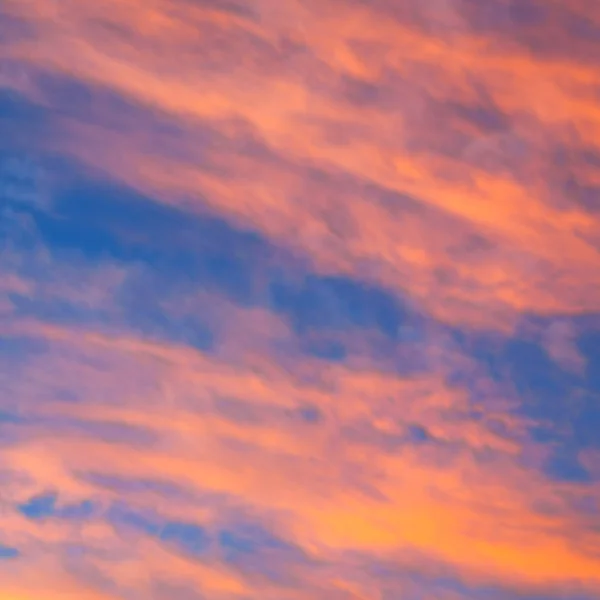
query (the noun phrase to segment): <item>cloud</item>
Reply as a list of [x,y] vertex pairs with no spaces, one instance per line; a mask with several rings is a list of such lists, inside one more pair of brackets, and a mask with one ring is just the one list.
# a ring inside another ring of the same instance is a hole
[[[581,513],[582,484],[557,462],[582,449],[566,447],[560,453],[532,430],[544,428],[563,443],[575,439],[536,404],[551,387],[556,398],[573,383],[538,374],[528,353],[553,358],[529,340],[500,337],[508,352],[495,354],[501,365],[513,368],[506,380],[480,358],[474,338],[461,336],[387,291],[350,279],[317,275],[287,251],[213,219],[182,219],[179,212],[159,207],[157,219],[149,201],[113,188],[97,197],[124,210],[79,214],[72,202],[85,194],[53,195],[52,208],[40,214],[21,208],[17,228],[10,228],[14,260],[3,267],[22,283],[20,295],[8,293],[12,313],[1,323],[9,362],[3,372],[3,463],[6,542],[30,562],[51,548],[58,561],[51,569],[109,595],[125,590],[212,589],[214,594],[281,593],[347,597],[362,586],[383,586],[382,580],[358,583],[346,574],[345,554],[363,553],[363,569],[373,560],[391,560],[399,569],[439,562],[457,571],[463,596],[479,585],[510,585],[507,594],[567,586],[574,579],[593,592],[597,587],[596,536],[589,528],[595,512]],[[189,335],[179,336],[178,321],[188,330],[200,315],[208,317],[216,344],[200,348]],[[130,574],[146,560],[174,565],[154,582]],[[307,351],[306,344],[326,337],[348,349],[342,357]],[[588,458],[580,460],[591,489],[588,502],[597,506],[598,492]],[[224,575],[207,574],[205,584],[197,554]],[[124,558],[122,574],[104,556],[107,551]],[[210,271],[215,251],[221,264],[231,265],[229,273]],[[115,502],[126,502],[129,508],[115,521]],[[331,575],[310,576],[313,562]],[[71,308],[65,313],[52,310],[54,301]],[[559,574],[548,566],[557,561],[564,565]],[[392,587],[420,586],[403,580]],[[131,237],[143,217],[145,229]],[[96,236],[77,237],[86,228]],[[247,279],[240,293],[238,274]],[[53,219],[64,229],[57,236]],[[227,251],[219,250],[225,235]]]
[[[571,545],[585,530],[585,522],[561,495],[560,488],[518,463],[521,442],[508,442],[462,412],[463,391],[448,389],[434,379],[404,380],[372,372],[352,373],[341,367],[329,371],[329,383],[301,385],[273,366],[247,371],[239,366],[227,368],[192,350],[54,329],[45,334],[56,349],[30,366],[24,381],[44,380],[46,398],[61,385],[59,347],[72,347],[94,363],[113,364],[111,381],[144,381],[145,392],[138,391],[138,384],[118,385],[118,404],[113,403],[108,381],[88,370],[87,383],[72,381],[70,387],[87,400],[77,405],[47,401],[34,412],[40,418],[46,411],[57,420],[77,418],[87,423],[85,435],[65,428],[60,438],[46,436],[58,426],[23,428],[19,444],[4,451],[6,465],[36,482],[36,487],[54,485],[82,501],[105,493],[82,475],[174,482],[202,496],[217,493],[270,519],[282,537],[316,558],[326,559],[328,553],[354,549],[384,557],[398,549],[415,549],[454,565],[467,577],[513,580],[515,586],[578,579],[594,585],[597,560]],[[169,496],[134,495],[148,507],[174,511],[172,516],[207,524],[219,514],[220,501],[207,510],[197,501],[180,499],[169,509]],[[137,446],[132,437],[117,444],[98,433],[94,423],[108,420],[145,428],[161,436],[152,446]],[[399,445],[382,444],[380,440],[414,430],[413,422],[429,432],[428,438],[408,436]],[[307,401],[320,408],[320,421],[300,419]],[[540,513],[534,506],[543,499],[554,504],[553,512]],[[559,574],[549,566],[558,559],[564,567]],[[369,427],[372,433],[366,439],[357,427]],[[95,390],[95,400],[84,390],[81,384]],[[170,387],[168,397],[159,381]],[[66,364],[77,371],[71,358]]]
[[597,10],[590,2],[429,2],[281,1],[151,0],[144,2],[10,1],[1,9],[0,46],[0,313],[0,595],[18,600],[77,598],[340,599],[439,597],[445,599],[563,598],[588,600],[600,593],[599,364],[600,264],[597,195],[598,65],[594,58]]
[[[548,62],[505,42],[487,46],[468,28],[450,42],[462,72],[439,62],[448,40],[420,26],[407,13],[390,20],[379,10],[341,3],[338,12],[312,6],[305,10],[290,2],[267,18],[268,8],[257,3],[253,14],[262,14],[263,26],[239,13],[187,3],[150,3],[134,15],[109,1],[101,13],[112,15],[113,28],[93,10],[74,5],[57,19],[41,10],[29,15],[50,41],[52,31],[62,31],[61,43],[51,43],[42,56],[43,36],[29,54],[31,68],[59,72],[63,80],[44,77],[32,93],[58,113],[59,146],[137,186],[195,210],[207,207],[306,253],[325,271],[358,274],[411,294],[441,318],[494,325],[512,322],[516,310],[551,313],[595,310],[593,274],[598,271],[598,251],[585,240],[597,235],[597,224],[585,209],[559,209],[545,200],[544,177],[550,168],[547,147],[593,145],[584,135],[595,118],[592,107],[593,66],[578,62]],[[148,124],[140,131],[132,104],[172,118],[176,130],[158,132]],[[516,22],[530,22],[538,9],[523,10],[498,2],[493,8]],[[471,4],[424,16],[425,24],[457,12],[463,21],[477,8]],[[402,218],[391,208],[408,195],[424,212]],[[478,158],[500,135],[509,141],[499,158]],[[486,240],[486,252],[466,249],[474,234]],[[393,202],[384,204],[363,183],[382,189]],[[203,121],[220,133],[207,136],[196,129]],[[512,164],[490,171],[490,161],[512,160]],[[356,134],[340,143],[331,138],[357,128]],[[578,129],[579,141],[568,135],[565,119]],[[345,230],[330,231],[327,222],[347,223]],[[313,182],[307,165],[326,176]],[[347,188],[334,180],[340,172],[351,183]],[[376,52],[362,50],[375,42],[384,49]],[[210,81],[209,94],[198,83],[203,77]],[[540,103],[536,90],[544,90],[548,100]],[[68,101],[69,120],[59,115]],[[103,149],[121,147],[119,157]],[[109,94],[126,98],[119,106]],[[526,158],[515,160],[513,147]],[[370,25],[359,30],[354,24],[360,21]],[[335,12],[336,27],[327,25]],[[78,122],[80,110],[88,123]],[[64,76],[83,82],[67,83]],[[119,129],[108,124],[117,118]]]

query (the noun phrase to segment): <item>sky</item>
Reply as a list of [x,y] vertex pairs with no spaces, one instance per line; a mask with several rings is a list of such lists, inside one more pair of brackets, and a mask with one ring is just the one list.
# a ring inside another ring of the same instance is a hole
[[0,0],[0,597],[5,600],[592,600],[600,598],[600,4],[594,0]]

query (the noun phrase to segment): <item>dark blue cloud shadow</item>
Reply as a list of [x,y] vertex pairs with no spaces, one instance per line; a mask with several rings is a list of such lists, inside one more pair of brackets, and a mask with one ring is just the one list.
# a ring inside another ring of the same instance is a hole
[[194,523],[168,520],[156,513],[145,510],[137,510],[122,503],[112,505],[106,516],[109,522],[118,528],[124,527],[154,538],[179,552],[201,559],[209,549],[211,544],[211,538],[204,528]]
[[17,510],[28,519],[35,521],[39,521],[52,518],[71,520],[83,520],[91,518],[98,509],[91,500],[86,500],[76,503],[67,504],[57,507],[58,495],[52,492],[35,496],[26,502],[17,506]]
[[[384,291],[347,278],[317,276],[294,269],[294,259],[253,232],[236,229],[223,220],[205,215],[192,215],[153,201],[117,184],[87,180],[66,191],[56,199],[56,211],[54,215],[39,213],[33,217],[47,245],[55,251],[75,251],[90,260],[113,259],[128,263],[139,262],[148,265],[164,285],[192,284],[203,289],[215,290],[241,305],[254,305],[268,302],[270,308],[288,317],[299,334],[311,328],[342,329],[349,327],[375,328],[392,338],[398,338],[400,325],[411,315],[394,296]],[[150,298],[139,298],[138,311],[144,312],[143,302]],[[288,275],[286,261],[291,262],[294,273]]]
[[564,370],[552,360],[540,346],[535,343],[515,340],[507,344],[502,361],[510,371],[513,381],[523,400],[522,412],[539,423],[531,430],[535,439],[549,443],[554,450],[546,468],[548,474],[552,477],[564,480],[579,482],[590,482],[590,475],[579,462],[578,454],[581,450],[592,447],[600,448],[600,419],[599,388],[595,387],[593,378],[582,377]]
[[[211,324],[199,314],[174,316],[164,309],[164,304],[193,289],[214,291],[243,306],[265,306],[288,319],[299,337],[314,331],[338,332],[364,328],[379,330],[391,343],[402,340],[401,326],[408,323],[419,328],[422,321],[392,294],[349,278],[318,276],[303,269],[300,261],[253,232],[237,229],[221,219],[207,215],[192,215],[153,201],[123,186],[83,175],[75,177],[79,166],[72,165],[55,166],[54,174],[59,180],[63,169],[67,169],[65,187],[54,197],[54,209],[50,212],[31,206],[18,206],[13,209],[33,223],[42,243],[59,262],[80,267],[104,262],[143,267],[143,275],[132,275],[116,292],[115,299],[129,326],[150,334],[177,340],[204,350],[211,350],[216,342]],[[68,300],[30,297],[14,294],[10,297],[19,314],[47,320],[72,323],[110,319],[109,311],[73,305]],[[299,346],[308,354],[327,360],[344,360],[347,350],[339,340],[307,341]],[[42,279],[52,274],[37,271],[31,274]]]
[[[36,126],[40,126],[47,121],[47,113],[44,108],[27,99],[22,95],[15,91],[10,89],[2,89],[0,92],[0,123],[3,131],[18,131],[21,125],[25,125],[25,131],[32,131]],[[8,141],[5,137],[0,147],[6,148],[8,145]],[[10,140],[10,146],[14,146],[15,140],[14,138]]]
[[[54,185],[55,210],[51,213],[21,205],[12,207],[32,219],[45,245],[63,260],[83,266],[103,260],[145,265],[151,274],[142,282],[130,283],[120,298],[129,322],[138,329],[164,336],[170,335],[206,351],[214,348],[212,326],[198,316],[176,319],[167,316],[159,301],[184,288],[215,290],[241,305],[264,305],[288,318],[299,335],[310,329],[376,328],[391,340],[399,340],[401,325],[416,319],[416,315],[391,293],[346,277],[321,277],[307,270],[298,258],[275,246],[254,232],[237,228],[221,219],[207,215],[193,215],[156,202],[100,175],[91,173],[73,160],[59,156],[33,152],[35,160],[51,174]],[[43,108],[11,91],[0,92],[0,117],[22,143],[0,140],[0,153],[9,157],[17,151],[30,155],[47,136],[61,134],[60,127],[64,119],[97,124],[104,128],[129,128],[161,139],[161,153],[188,152],[179,121],[155,110],[138,106],[109,90],[69,78],[30,69],[29,75],[41,92],[48,108]],[[239,139],[229,140],[211,124],[199,121],[195,127],[207,150],[231,146],[231,152],[265,153],[265,161],[282,160],[252,137],[240,123]],[[36,314],[49,320],[78,321],[87,316],[67,303],[14,298],[22,314]],[[328,345],[305,343],[304,352],[328,360],[342,360],[346,350],[335,340]],[[211,151],[203,152],[193,160],[202,160],[202,168],[211,168]]]
[[57,498],[56,494],[51,493],[38,496],[32,498],[27,502],[18,506],[18,511],[30,520],[41,520],[55,515]]
[[17,558],[21,555],[18,549],[13,547],[7,546],[0,544],[0,560],[8,560]]
[[317,563],[298,547],[280,538],[258,523],[236,523],[218,532],[217,539],[224,561],[254,578],[263,578],[279,586],[286,587],[291,587],[302,582],[295,573],[295,567],[314,568]]
[[35,340],[25,337],[10,335],[0,336],[0,361],[6,367],[10,366],[11,369],[17,368],[18,364],[32,356],[38,356],[42,354],[46,351],[46,344],[40,340]]
[[196,524],[174,521],[166,522],[162,528],[159,536],[161,541],[167,543],[175,545],[186,553],[192,555],[200,555],[204,553],[210,545],[210,538],[203,528]]
[[[515,410],[521,416],[531,421],[530,432],[534,440],[548,445],[551,449],[551,455],[545,466],[546,475],[557,480],[585,483],[590,482],[591,475],[580,463],[578,453],[588,448],[600,448],[600,378],[597,374],[600,367],[600,334],[590,331],[578,341],[580,349],[589,362],[586,374],[579,374],[568,371],[552,360],[542,346],[537,342],[518,337],[506,338],[499,336],[466,336],[460,333],[456,337],[460,346],[477,360],[502,389],[518,394],[521,403]],[[538,322],[539,318],[530,317]]]

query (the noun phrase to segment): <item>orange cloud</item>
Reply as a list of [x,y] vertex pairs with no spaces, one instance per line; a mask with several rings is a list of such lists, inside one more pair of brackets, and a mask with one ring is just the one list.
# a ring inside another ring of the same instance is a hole
[[[51,141],[136,186],[193,210],[209,208],[310,256],[320,270],[362,276],[407,293],[442,320],[510,326],[519,310],[544,314],[592,312],[600,305],[595,274],[600,272],[597,247],[598,219],[581,205],[558,206],[548,198],[552,164],[547,148],[595,148],[598,114],[593,90],[599,79],[596,66],[564,55],[538,56],[501,37],[486,38],[468,26],[470,17],[457,9],[425,15],[425,22],[447,21],[452,34],[428,33],[405,14],[391,20],[385,12],[344,2],[318,4],[281,3],[276,10],[269,4],[254,3],[244,11],[158,1],[139,4],[107,1],[92,7],[78,3],[9,5],[14,12],[38,28],[34,44],[26,40],[4,49],[6,55],[32,66],[104,86],[140,104],[170,115],[187,130],[168,144],[189,154],[156,153],[153,138],[143,131],[128,131],[126,138],[108,121],[128,119],[96,107],[99,122],[92,127],[66,122],[66,137]],[[197,122],[209,122],[223,140],[206,144],[194,131]],[[239,153],[247,132],[256,140],[255,152]],[[584,170],[577,175],[581,186],[594,175]],[[520,165],[509,156],[521,152]]]
[[[0,544],[19,549],[24,560],[0,562],[0,596],[17,600],[44,598],[186,597],[196,591],[214,599],[381,599],[423,594],[422,580],[453,579],[459,591],[432,591],[440,598],[464,598],[469,590],[492,585],[502,595],[600,593],[598,452],[588,449],[578,456],[591,475],[589,483],[556,482],[541,472],[552,446],[533,439],[518,390],[503,386],[452,341],[444,325],[514,333],[539,344],[556,365],[580,377],[587,367],[571,318],[600,310],[600,223],[594,202],[598,192],[599,66],[590,57],[600,19],[596,3],[553,1],[529,12],[513,2],[466,3],[452,0],[426,3],[254,0],[243,5],[173,0],[8,0],[0,11],[30,32],[0,41],[0,82],[40,108],[45,116],[16,138],[40,151],[69,157],[101,177],[124,183],[189,215],[210,214],[265,237],[284,256],[277,265],[292,276],[297,261],[316,274],[341,275],[378,286],[430,318],[418,341],[384,340],[380,330],[334,332],[349,354],[345,361],[324,361],[303,352],[302,343],[327,341],[327,327],[300,334],[268,304],[266,267],[253,281],[260,301],[244,308],[210,290],[186,289],[156,303],[166,320],[202,315],[218,333],[217,346],[208,354],[126,328],[118,296],[140,264],[78,265],[52,255],[41,241],[29,250],[37,262],[32,270],[18,244],[4,246],[0,261],[0,333],[10,340],[37,341],[36,352],[25,352],[1,372],[2,426]],[[49,325],[19,312],[16,297],[34,297],[43,305],[62,302],[115,318],[110,328],[99,317],[90,325]],[[158,521],[191,523],[205,531],[212,544],[200,557],[191,557],[156,534],[147,512]],[[90,518],[33,520],[17,508],[43,493],[55,493],[59,509],[89,500],[95,508]],[[248,521],[272,535],[259,552],[232,559],[215,539]],[[30,232],[18,213],[32,198],[14,198],[1,173],[0,191],[16,211],[3,210],[1,226]],[[134,514],[129,524],[113,524],[110,510],[121,503]],[[521,323],[530,315],[561,317],[548,326]],[[397,363],[417,357],[421,368],[401,375]],[[49,201],[33,208],[47,215],[61,212]],[[114,233],[135,241],[146,234],[140,229]],[[44,183],[51,192],[62,184],[50,176]],[[451,384],[455,369],[464,381]]]
[[[382,560],[399,552],[414,553],[450,564],[468,580],[508,581],[517,586],[541,586],[578,580],[598,590],[598,560],[579,543],[594,547],[600,542],[562,495],[570,489],[577,495],[577,485],[552,483],[518,462],[524,440],[510,443],[491,433],[486,427],[462,415],[465,390],[448,388],[435,374],[405,379],[372,371],[354,372],[344,367],[322,367],[316,383],[305,383],[268,362],[224,364],[194,351],[136,340],[37,326],[28,334],[44,335],[53,348],[51,354],[30,362],[24,378],[31,399],[39,395],[42,385],[47,400],[34,410],[41,424],[2,453],[4,465],[27,476],[38,489],[56,488],[68,497],[103,498],[102,489],[82,478],[86,473],[122,479],[170,482],[199,494],[215,494],[235,500],[269,521],[279,534],[319,560],[329,561],[339,552],[364,552]],[[184,500],[171,507],[169,498],[150,493],[131,497],[136,503],[210,527],[220,509],[205,509]],[[135,436],[102,439],[98,424],[136,427],[158,435],[156,442],[136,441]],[[407,440],[386,447],[386,438],[401,439],[406,423],[417,422],[427,429],[432,440],[420,446]],[[77,405],[49,401],[64,380],[62,369],[77,375],[69,382],[72,390],[87,400]],[[315,425],[303,424],[296,410],[307,404],[317,407],[324,417]],[[541,501],[554,504],[551,513],[539,512],[535,507]],[[190,569],[172,576],[188,577]],[[142,554],[130,566],[136,569]],[[99,366],[85,370],[85,363]],[[81,429],[67,425],[81,422]]]

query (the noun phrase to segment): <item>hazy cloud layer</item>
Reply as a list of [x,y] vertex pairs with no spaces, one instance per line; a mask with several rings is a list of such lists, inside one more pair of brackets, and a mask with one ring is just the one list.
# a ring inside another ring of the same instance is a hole
[[600,595],[600,71],[600,11],[594,1],[508,1],[211,0],[5,0],[0,11],[0,593],[11,600],[221,599],[458,600],[590,600]]

